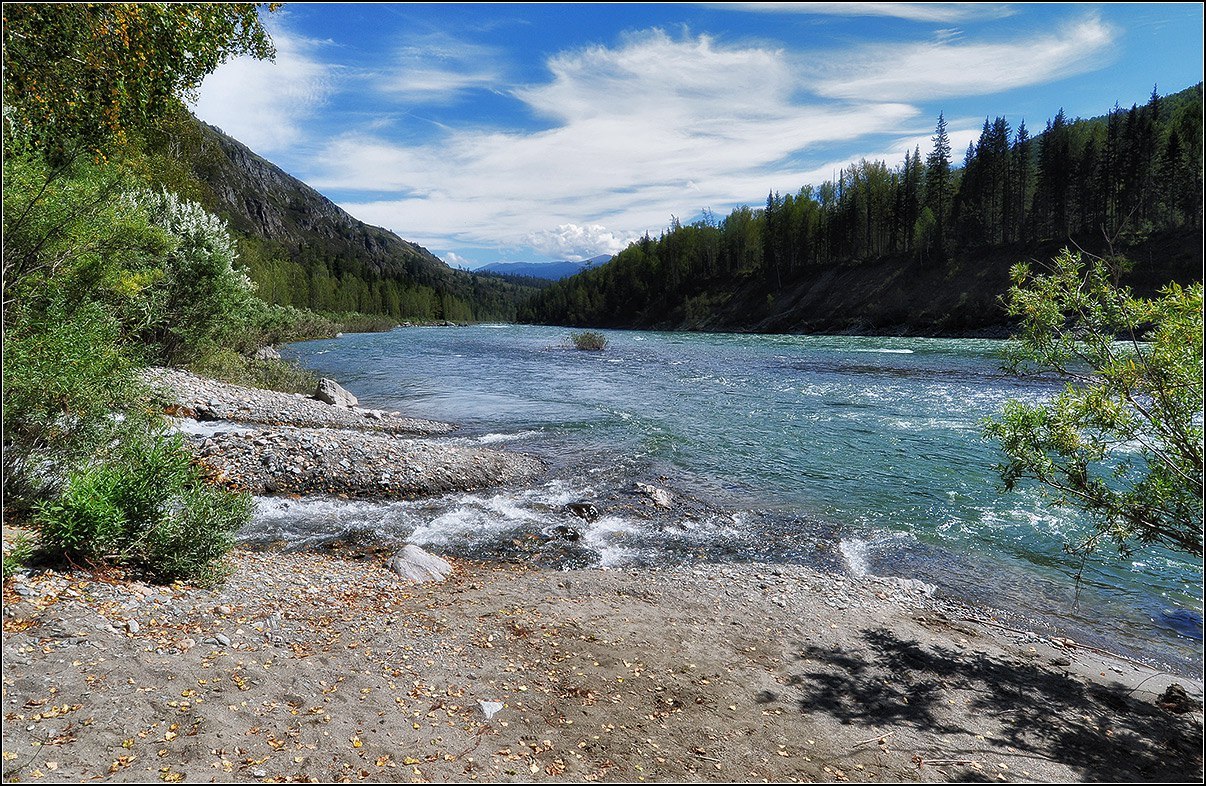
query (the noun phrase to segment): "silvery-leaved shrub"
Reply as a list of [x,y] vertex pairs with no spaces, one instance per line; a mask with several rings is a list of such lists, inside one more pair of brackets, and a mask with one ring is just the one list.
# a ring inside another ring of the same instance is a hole
[[159,351],[161,361],[173,364],[192,362],[221,347],[237,343],[252,323],[260,305],[254,296],[254,286],[244,271],[238,268],[236,246],[223,220],[207,211],[199,204],[185,200],[170,192],[140,191],[127,195],[147,214],[149,222],[169,236],[170,247],[163,260],[162,276],[144,291],[146,314],[143,338]]

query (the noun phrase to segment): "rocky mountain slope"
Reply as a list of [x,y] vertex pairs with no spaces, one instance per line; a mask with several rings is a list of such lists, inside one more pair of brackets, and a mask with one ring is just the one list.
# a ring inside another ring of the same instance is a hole
[[359,221],[312,187],[285,172],[232,137],[180,110],[170,123],[163,138],[150,144],[151,177],[223,217],[240,237],[243,260],[266,300],[318,310],[342,310],[392,314],[395,318],[512,319],[517,305],[534,290],[519,283],[453,269],[426,249],[387,230]]

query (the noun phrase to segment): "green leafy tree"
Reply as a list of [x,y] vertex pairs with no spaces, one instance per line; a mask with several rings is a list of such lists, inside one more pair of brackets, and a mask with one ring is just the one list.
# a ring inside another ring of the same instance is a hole
[[1008,460],[998,467],[1007,490],[1025,482],[1038,482],[1056,505],[1071,505],[1089,514],[1096,531],[1073,549],[1093,549],[1104,538],[1126,553],[1137,543],[1162,545],[1201,557],[1203,512],[1203,301],[1202,284],[1166,286],[1155,299],[1138,298],[1116,284],[1110,264],[1096,257],[1085,267],[1079,255],[1063,251],[1048,274],[1036,274],[1026,265],[1015,266],[1007,303],[1009,313],[1020,320],[1021,332],[1009,362],[1017,371],[1053,373],[1068,380],[1063,390],[1046,404],[1009,401],[1000,417],[985,423],[985,435],[997,441]]
[[275,56],[272,44],[260,21],[258,7],[265,4],[272,11],[277,4],[227,3],[5,3],[3,13],[4,39],[3,59],[6,149],[10,140],[45,153],[53,160],[71,156],[74,152],[101,152],[130,133],[153,129],[169,104],[191,94],[206,76],[224,62],[241,54],[263,59]]

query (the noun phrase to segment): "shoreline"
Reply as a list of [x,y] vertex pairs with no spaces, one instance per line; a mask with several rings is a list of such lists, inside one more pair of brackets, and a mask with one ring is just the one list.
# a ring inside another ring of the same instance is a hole
[[564,571],[453,559],[454,572],[444,583],[417,585],[399,580],[376,559],[358,560],[321,552],[255,552],[238,549],[233,574],[218,588],[152,587],[127,576],[49,572],[5,582],[4,727],[5,779],[73,781],[87,778],[244,781],[685,780],[784,781],[801,780],[1193,781],[1201,778],[1201,709],[1181,714],[1156,705],[1173,682],[1199,698],[1202,685],[1072,645],[1016,635],[876,583],[837,579],[800,566],[758,565]]
[[[386,569],[387,554],[239,549],[230,555],[231,575],[218,587],[152,586],[120,571],[28,571],[4,582],[4,780],[371,781],[937,781],[1201,781],[1202,681],[1167,673],[1064,639],[1009,629],[968,607],[924,597],[898,581],[827,574],[803,565],[701,564],[672,567],[553,570],[532,565],[449,558],[455,570],[444,583],[415,585]],[[1192,708],[1160,701],[1173,683],[1183,686]]]

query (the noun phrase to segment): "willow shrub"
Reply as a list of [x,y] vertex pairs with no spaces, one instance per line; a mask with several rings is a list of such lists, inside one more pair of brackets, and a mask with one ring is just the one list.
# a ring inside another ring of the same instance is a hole
[[1185,287],[1170,283],[1156,298],[1138,298],[1115,282],[1115,271],[1101,258],[1083,264],[1080,255],[1063,251],[1046,273],[1036,274],[1026,265],[1015,266],[1007,303],[1009,314],[1020,321],[1020,332],[1012,346],[1010,366],[1018,372],[1055,374],[1067,381],[1064,389],[1047,402],[1008,401],[999,417],[984,423],[984,435],[998,443],[1007,460],[997,467],[1006,490],[1025,484],[1036,484],[1054,506],[1070,506],[1084,511],[1095,525],[1095,533],[1072,550],[1092,549],[1104,538],[1126,555],[1137,544],[1156,544],[1201,557],[1203,508],[1203,292],[1201,282]]
[[154,579],[204,581],[217,577],[220,561],[233,545],[236,532],[250,519],[251,501],[248,494],[234,494],[207,485],[180,436],[135,429],[126,434],[110,451],[70,472],[60,495],[39,505],[35,517],[43,547],[78,562],[117,564],[139,569]]
[[576,349],[584,351],[601,351],[605,349],[607,345],[607,339],[603,334],[592,331],[576,332],[571,335],[571,340]]

